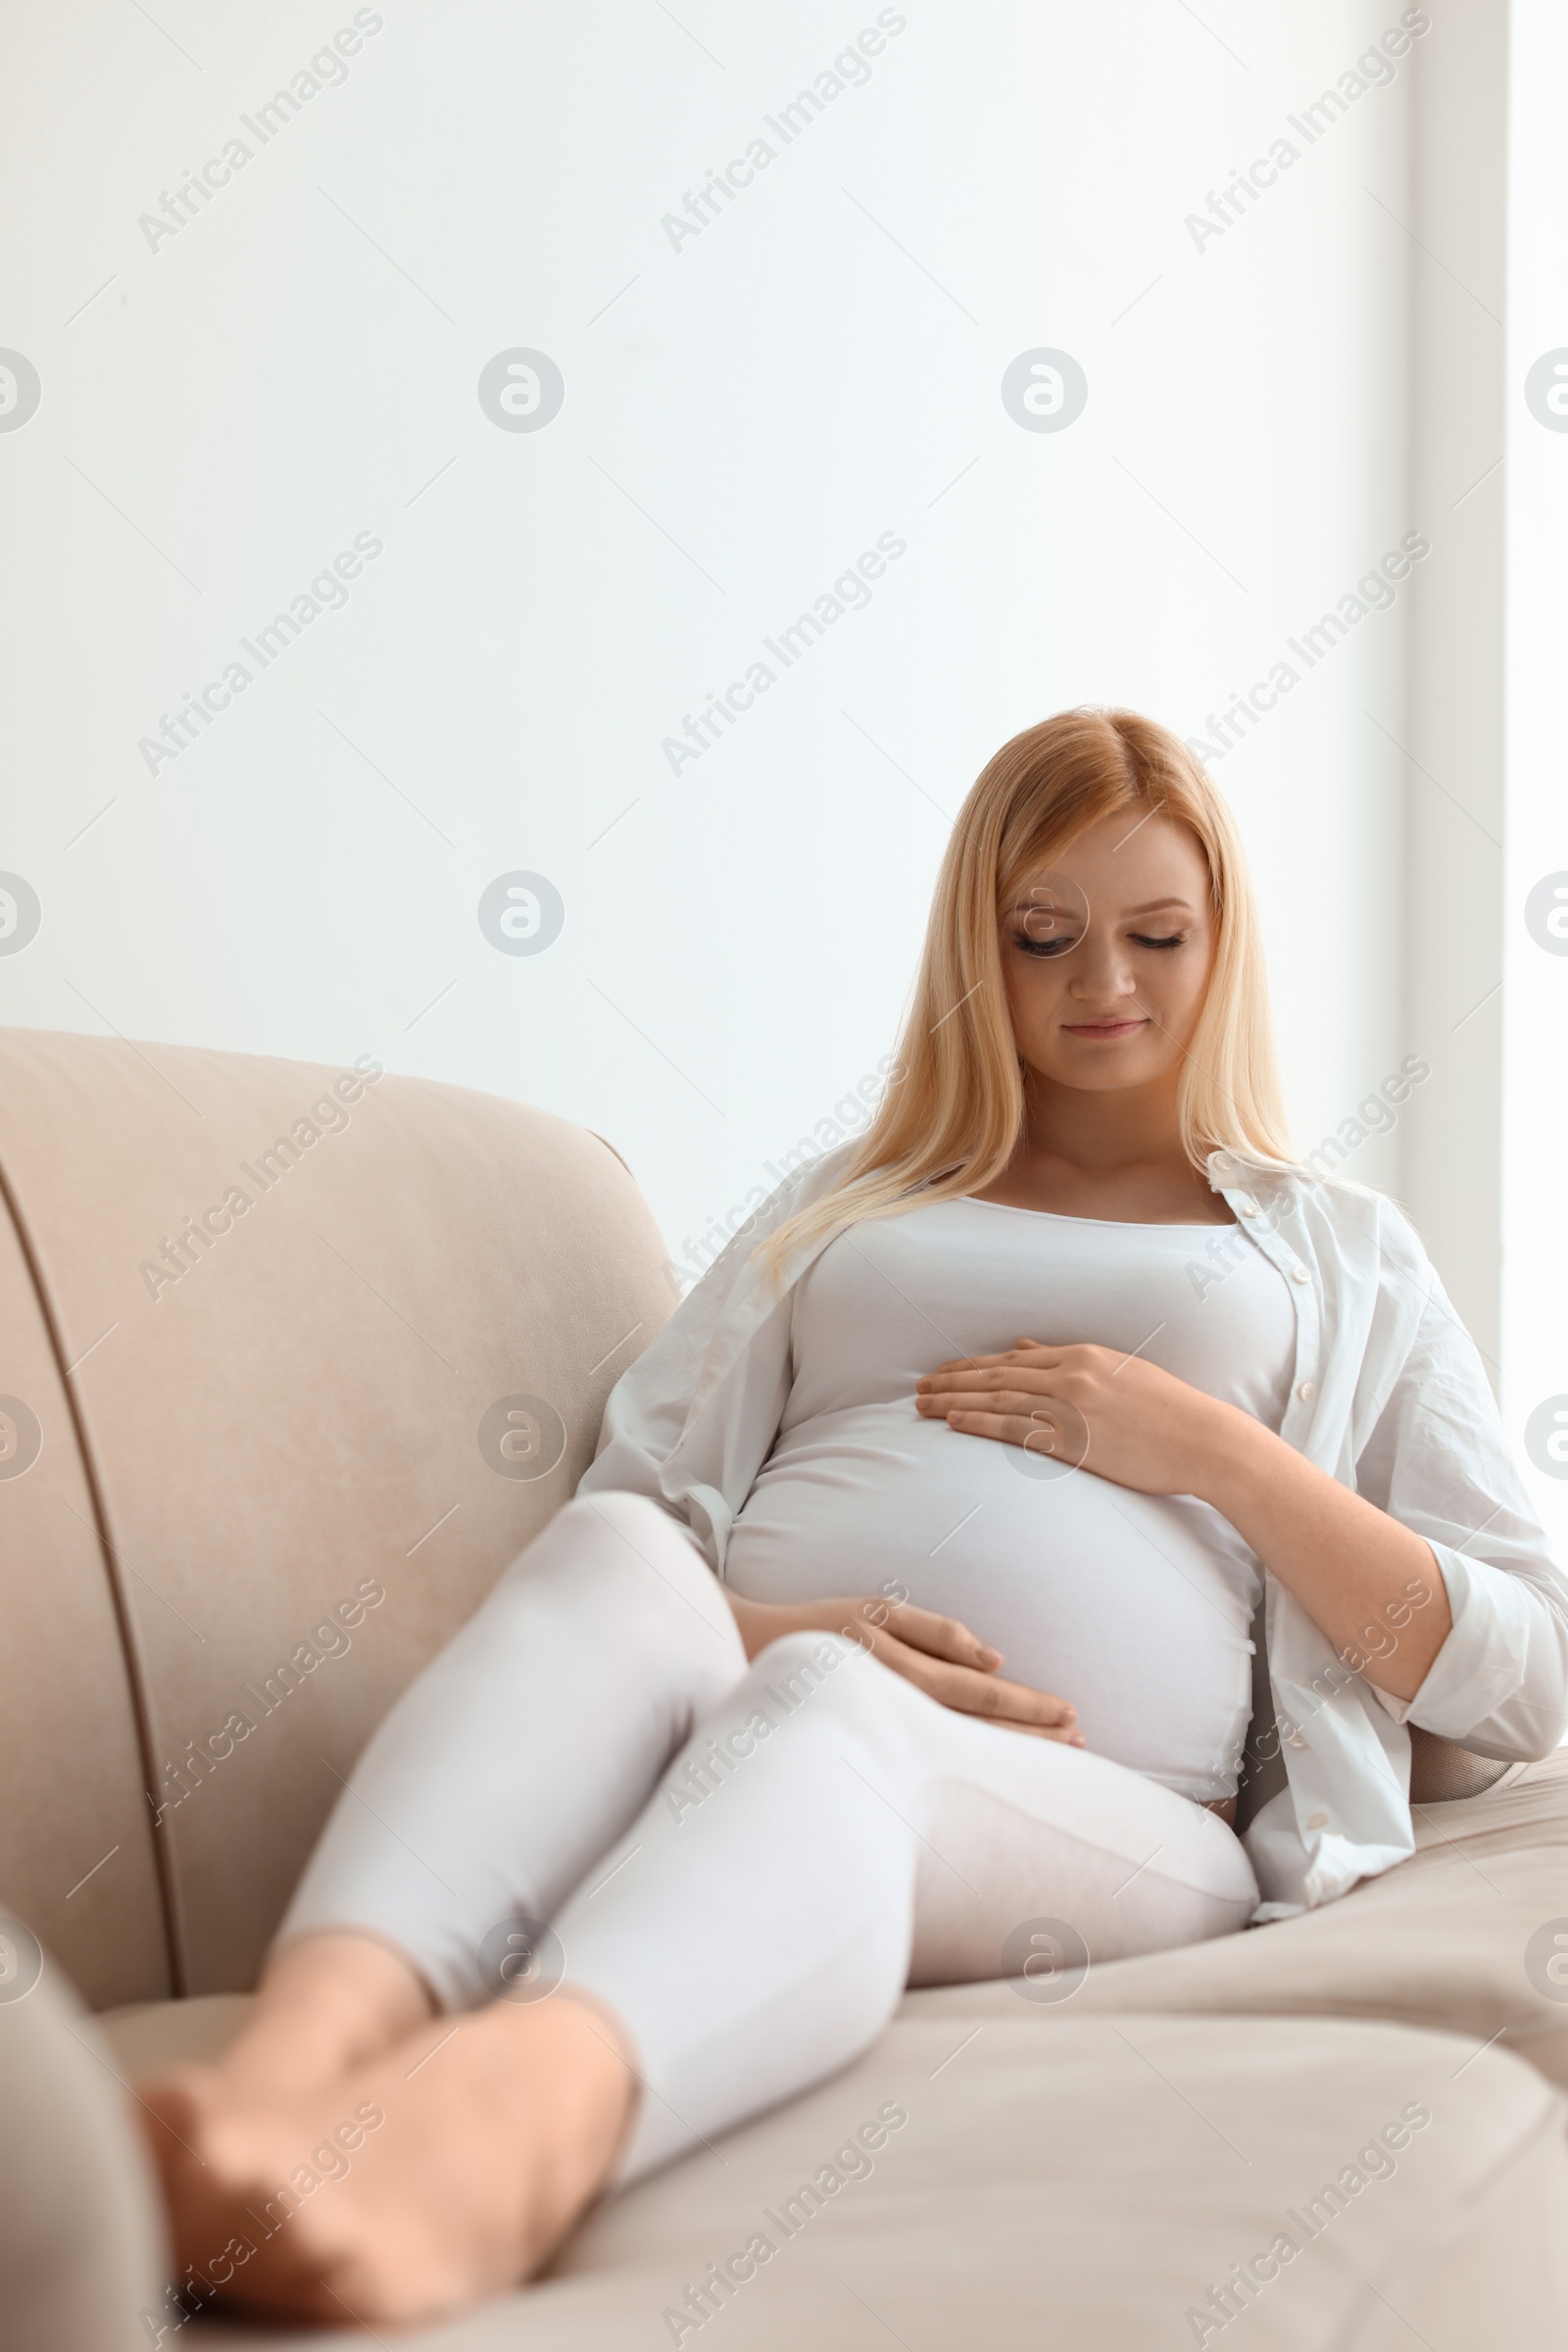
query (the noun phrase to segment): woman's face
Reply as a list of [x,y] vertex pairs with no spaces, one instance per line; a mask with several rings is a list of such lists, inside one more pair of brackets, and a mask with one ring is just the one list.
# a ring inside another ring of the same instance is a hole
[[1097,1093],[1141,1087],[1176,1074],[1202,1007],[1214,951],[1208,869],[1203,850],[1188,828],[1164,815],[1122,812],[1099,821],[1070,844],[1051,872],[1028,876],[1003,919],[1001,953],[1017,1050],[1031,1070],[1055,1085]]

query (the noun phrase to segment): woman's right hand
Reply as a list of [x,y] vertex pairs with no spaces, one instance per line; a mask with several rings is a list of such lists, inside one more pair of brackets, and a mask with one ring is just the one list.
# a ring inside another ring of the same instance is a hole
[[794,1604],[770,1604],[747,1600],[725,1589],[749,1661],[772,1642],[792,1632],[816,1631],[844,1636],[944,1705],[1041,1738],[1084,1747],[1073,1706],[1060,1698],[1000,1678],[1002,1655],[955,1619],[881,1594]]

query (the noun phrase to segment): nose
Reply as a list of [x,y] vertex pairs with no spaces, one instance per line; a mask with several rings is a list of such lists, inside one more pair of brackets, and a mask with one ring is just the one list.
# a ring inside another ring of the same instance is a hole
[[1092,924],[1072,958],[1068,994],[1083,1004],[1103,1003],[1125,998],[1136,993],[1138,979],[1114,931],[1098,928]]

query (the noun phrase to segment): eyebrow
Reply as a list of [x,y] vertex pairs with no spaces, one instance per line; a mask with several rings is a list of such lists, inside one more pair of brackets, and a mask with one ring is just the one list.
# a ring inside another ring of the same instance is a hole
[[[1117,919],[1123,920],[1159,911],[1168,908],[1179,909],[1191,915],[1195,910],[1192,903],[1178,897],[1166,897],[1124,909]],[[1070,917],[1075,917],[1075,910],[1064,905],[1044,908],[1030,899],[1020,898],[1013,903],[1012,912],[1040,911],[1057,913]]]

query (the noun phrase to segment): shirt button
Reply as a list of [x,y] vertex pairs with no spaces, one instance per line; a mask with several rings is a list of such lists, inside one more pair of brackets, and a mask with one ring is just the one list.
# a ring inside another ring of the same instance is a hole
[[1291,1279],[1298,1284],[1306,1284],[1310,1279],[1307,1269],[1298,1264],[1291,1267]]
[[1307,1824],[1308,1829],[1316,1831],[1327,1829],[1330,1825],[1330,1816],[1325,1812],[1320,1810],[1313,1813],[1308,1817]]
[[1298,1391],[1298,1395],[1301,1401],[1309,1403],[1315,1395],[1315,1384],[1308,1379],[1300,1384]]
[[1238,1194],[1235,1198],[1234,1204],[1239,1214],[1245,1217],[1257,1214],[1257,1203],[1250,1195]]

